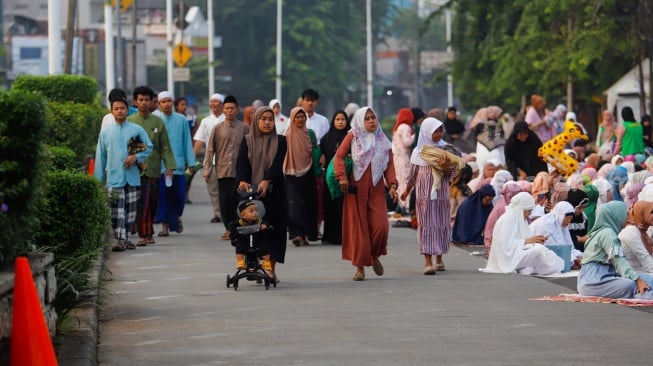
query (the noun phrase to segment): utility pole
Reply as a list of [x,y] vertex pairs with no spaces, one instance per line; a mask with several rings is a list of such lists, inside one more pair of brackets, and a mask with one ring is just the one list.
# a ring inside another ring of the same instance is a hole
[[132,68],[131,77],[131,83],[132,91],[137,85],[137,80],[136,76],[137,70],[137,10],[136,12],[137,4],[137,0],[133,0],[132,7],[132,43],[131,64]]
[[48,60],[49,74],[54,75],[61,74],[62,72],[61,52],[62,48],[61,41],[61,4],[59,0],[48,0]]
[[74,33],[75,29],[74,29],[76,9],[76,0],[69,0],[68,3],[67,15],[66,42],[65,47],[64,70],[64,74],[71,74],[72,68],[72,56]]
[[117,87],[124,89],[124,74],[123,63],[124,59],[123,52],[123,44],[121,28],[121,0],[116,0],[116,5],[115,9],[116,19],[117,43],[116,63],[117,75]]

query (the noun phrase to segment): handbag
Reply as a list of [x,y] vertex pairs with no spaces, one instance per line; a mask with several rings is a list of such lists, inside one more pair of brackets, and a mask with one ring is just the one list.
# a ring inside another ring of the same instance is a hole
[[[334,164],[335,156],[329,163],[326,172],[326,183],[332,198],[333,199],[343,196],[343,192],[341,191],[339,182],[335,175],[335,171]],[[353,168],[353,161],[350,155],[347,155],[344,160],[345,163],[346,173],[348,177],[351,173]]]
[[314,131],[309,129],[309,133],[312,144],[312,169],[315,176],[318,177],[322,176],[323,172],[320,162],[320,157],[322,156],[322,152],[317,142],[317,139]]

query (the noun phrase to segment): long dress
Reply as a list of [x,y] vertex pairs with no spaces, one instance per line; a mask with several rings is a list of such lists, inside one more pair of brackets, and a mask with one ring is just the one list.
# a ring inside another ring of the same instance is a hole
[[456,243],[482,245],[483,243],[483,231],[489,215],[493,207],[491,203],[488,205],[483,205],[483,198],[487,196],[491,197],[495,196],[494,188],[489,184],[481,187],[481,189],[474,193],[461,204],[456,215],[452,232],[452,242]]
[[[269,237],[270,241],[268,247],[271,260],[284,264],[287,240],[288,211],[285,190],[284,177],[282,171],[282,166],[286,153],[286,140],[284,136],[277,136],[278,140],[278,148],[272,164],[266,171],[264,178],[270,180],[272,189],[261,199],[266,209],[263,220],[269,223],[274,227]],[[252,164],[258,164],[258,161],[251,161],[248,157],[248,147],[244,138],[240,147],[237,165],[237,182],[243,181],[252,182]]]
[[559,257],[552,251],[540,244],[526,244],[525,240],[533,235],[524,216],[524,211],[532,209],[536,202],[528,192],[521,192],[513,197],[504,214],[497,221],[493,231],[492,245],[487,264],[481,271],[488,273],[509,273],[518,272],[524,274],[536,274],[545,275],[560,272],[564,269],[564,260]]
[[[411,169],[410,158],[413,143],[415,139],[415,135],[411,127],[407,124],[400,124],[392,136],[392,149],[397,179],[399,183],[398,192],[404,192],[406,188],[406,181]],[[408,197],[405,201],[400,199],[398,203],[402,209],[407,210],[409,205],[409,201]]]
[[[365,171],[359,180],[355,181],[352,174],[348,175],[349,187],[357,187],[344,195],[342,241],[342,259],[351,261],[355,267],[372,266],[372,257],[379,257],[387,254],[387,246],[389,227],[385,197],[385,188],[383,179],[379,180],[376,185],[373,184],[371,164]],[[348,134],[336,152],[334,164],[336,176],[345,171],[344,159],[351,149],[353,134]],[[391,152],[389,149],[389,161],[383,175],[388,184],[396,184],[396,176]]]
[[450,210],[450,192],[449,179],[457,174],[456,170],[452,168],[448,175],[444,175],[441,180],[440,185],[435,191],[435,198],[431,200],[432,189],[434,180],[431,167],[413,165],[415,180],[416,206],[415,204],[417,219],[419,224],[417,230],[418,239],[420,254],[437,255],[442,255],[448,253],[450,247],[451,235]]

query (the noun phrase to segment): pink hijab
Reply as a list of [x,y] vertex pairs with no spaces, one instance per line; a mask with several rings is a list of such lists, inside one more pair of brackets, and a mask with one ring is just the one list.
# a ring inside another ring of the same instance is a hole
[[379,122],[377,129],[373,132],[368,132],[365,128],[365,116],[368,110],[372,111],[376,115],[372,108],[365,106],[357,110],[354,115],[351,122],[351,132],[353,136],[351,144],[351,148],[353,164],[353,176],[355,181],[359,181],[367,169],[371,165],[372,179],[373,186],[377,184],[387,167],[389,162],[389,151],[392,147],[391,143],[382,130]]

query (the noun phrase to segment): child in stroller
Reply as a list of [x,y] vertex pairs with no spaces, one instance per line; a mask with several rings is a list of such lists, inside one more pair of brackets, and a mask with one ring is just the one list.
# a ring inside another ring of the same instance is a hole
[[[272,227],[260,218],[264,213],[264,208],[261,202],[250,198],[239,203],[238,208],[240,218],[227,224],[230,235],[231,244],[235,247],[236,255],[236,263],[237,273],[232,277],[227,275],[227,288],[232,284],[236,290],[239,278],[246,278],[249,280],[256,280],[259,282],[265,282],[267,290],[270,282],[276,285],[267,246],[267,240]],[[262,263],[258,260],[262,258]]]

